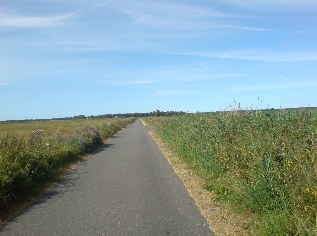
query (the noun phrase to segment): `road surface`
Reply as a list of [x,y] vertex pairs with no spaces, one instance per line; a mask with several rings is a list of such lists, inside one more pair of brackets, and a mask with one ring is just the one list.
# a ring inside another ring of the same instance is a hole
[[67,174],[46,193],[14,219],[0,230],[0,235],[26,235],[30,236],[63,235],[123,235],[136,236],[147,235],[151,236],[158,235],[213,235],[209,228],[206,220],[202,217],[193,200],[188,194],[184,186],[147,132],[147,128],[143,126],[139,119],[112,139],[87,161],[81,163],[72,171]]

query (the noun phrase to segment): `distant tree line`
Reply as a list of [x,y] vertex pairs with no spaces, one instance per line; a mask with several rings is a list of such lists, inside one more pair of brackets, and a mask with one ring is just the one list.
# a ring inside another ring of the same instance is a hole
[[110,114],[106,114],[102,115],[92,116],[86,117],[89,118],[117,118],[136,117],[148,117],[163,116],[167,116],[180,115],[187,114],[186,112],[180,111],[163,111],[158,110],[154,111],[145,113],[128,113]]
[[[168,111],[154,110],[156,111],[141,113],[121,113],[109,114],[85,116],[86,115],[78,115],[71,117],[58,118],[46,119],[36,119],[14,120],[8,120],[3,122],[17,122],[38,121],[42,121],[63,120],[84,119],[88,119],[109,118],[119,118],[136,117],[134,118],[143,117],[152,117],[167,116],[180,115],[189,114],[188,112],[180,111]],[[273,109],[275,108],[265,109],[251,110],[251,111],[255,112],[257,111],[274,112],[278,112],[282,110],[285,111],[289,111],[301,109],[308,110],[312,112],[317,112],[317,107],[301,107],[299,108],[287,108]],[[213,112],[195,112],[198,113],[202,113],[206,114],[222,112],[232,112],[230,111],[217,111]],[[250,112],[250,110],[238,110],[238,111],[243,112]]]
[[38,121],[45,121],[60,120],[64,120],[83,119],[89,119],[108,118],[119,118],[136,117],[134,118],[143,117],[149,117],[164,116],[168,116],[179,115],[188,114],[188,113],[181,111],[165,111],[155,110],[155,111],[143,113],[121,113],[109,114],[85,116],[86,115],[78,115],[71,117],[56,118],[48,119],[35,119],[15,120],[8,120],[5,122],[19,122]]

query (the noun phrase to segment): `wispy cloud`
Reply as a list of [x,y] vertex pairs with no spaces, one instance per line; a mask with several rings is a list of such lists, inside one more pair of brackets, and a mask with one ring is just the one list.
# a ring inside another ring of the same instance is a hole
[[[42,77],[42,79],[46,78],[48,75],[53,76],[62,80],[64,78],[60,75],[66,76],[65,75],[71,76],[69,75],[78,74],[78,68],[83,67],[89,63],[89,60],[85,59],[81,59],[65,60],[66,59],[50,60],[26,61],[16,59],[18,60],[10,60],[6,61],[6,65],[3,65],[4,69],[0,70],[0,87],[1,85],[1,79],[3,79],[5,85],[16,85],[13,83],[6,83],[6,81],[10,81],[9,78],[16,78],[12,81],[20,81],[22,78],[29,77],[29,81],[35,80],[35,78]],[[20,70],[16,70],[17,67]]]
[[[276,31],[276,29],[255,27],[245,25],[225,24],[210,24],[211,21],[216,21],[213,19],[229,19],[241,17],[233,14],[220,11],[206,7],[200,7],[196,5],[191,5],[171,3],[146,2],[129,4],[129,3],[119,1],[113,4],[103,3],[103,5],[108,8],[113,9],[129,17],[132,21],[132,23],[145,26],[164,28],[168,28],[188,30],[213,29],[234,29],[241,30],[264,31]],[[99,1],[98,6],[102,5]]]
[[[152,85],[157,83],[157,81],[149,79],[133,79],[129,80],[111,80],[102,81],[100,82],[108,84],[112,85],[127,86],[139,86]],[[113,74],[109,76],[112,77],[122,77],[118,74]],[[126,75],[129,73],[125,73]]]
[[99,10],[102,7],[114,10],[129,17],[132,23],[138,25],[156,28],[176,29],[183,30],[221,29],[232,29],[237,30],[265,32],[270,31],[280,31],[278,29],[267,27],[258,27],[249,25],[230,23],[234,19],[246,17],[244,16],[237,15],[227,11],[222,11],[210,7],[210,5],[200,6],[196,4],[164,2],[164,3],[156,1],[144,2],[129,2],[119,0],[114,2],[97,1],[95,8]]
[[176,89],[168,89],[164,90],[157,90],[154,94],[154,96],[174,96],[184,94],[192,93],[196,92],[192,90]]
[[205,26],[206,28],[223,29],[228,29],[239,30],[250,31],[267,32],[276,32],[281,31],[281,30],[273,28],[256,27],[245,25],[227,24],[221,24],[217,25],[210,25]]
[[[105,77],[101,82],[111,85],[118,86],[144,86],[159,87],[167,85],[178,84],[186,84],[190,85],[195,84],[197,85],[197,82],[204,82],[214,80],[226,79],[230,78],[242,78],[248,76],[245,74],[232,72],[230,73],[218,73],[212,72],[206,67],[193,64],[193,65],[176,66],[171,68],[163,68],[159,70],[155,69],[149,69],[141,71],[134,71],[130,69],[126,68],[119,72],[111,73],[105,76]],[[119,79],[121,78],[130,78],[128,79]]]
[[158,1],[134,2],[129,3],[125,1],[117,1],[112,4],[105,4],[106,7],[112,7],[118,11],[128,15],[132,18],[137,19],[145,15],[149,15],[160,16],[168,18],[181,19],[190,19],[217,17],[216,18],[222,17],[226,18],[227,17],[234,17],[234,15],[213,9],[205,7],[201,7],[197,5],[182,4],[168,1],[163,3]]
[[165,28],[171,28],[183,30],[197,30],[210,29],[241,30],[245,31],[268,32],[276,32],[280,31],[279,29],[271,28],[260,27],[256,27],[248,25],[228,24],[211,24],[203,22],[204,23],[197,23],[189,21],[173,19],[162,17],[151,15],[142,15],[138,17],[137,17],[134,22],[136,24],[140,24],[146,26]]
[[78,12],[75,12],[66,14],[50,16],[31,16],[15,15],[3,12],[0,12],[0,27],[22,28],[37,28],[50,27],[57,26],[62,24],[67,20],[68,20],[78,14]]
[[127,82],[130,83],[132,85],[147,85],[152,84],[155,82],[152,80],[144,79],[142,80],[134,80]]
[[264,12],[273,12],[280,11],[278,12],[295,11],[308,11],[312,12],[317,11],[317,2],[314,0],[260,0],[256,0],[258,1],[250,0],[238,0],[240,1],[232,0],[224,0],[225,3],[232,5],[237,6],[248,9]]
[[233,87],[228,90],[231,92],[248,92],[267,91],[278,90],[297,89],[311,87],[315,87],[317,86],[317,82],[305,81],[290,81],[284,80],[284,82],[282,83],[262,84],[254,85],[250,85]]
[[0,82],[0,87],[10,86],[14,86],[16,84],[12,83],[4,82]]
[[205,52],[197,51],[167,51],[166,53],[170,54],[189,55],[195,56],[215,58],[226,59],[249,60],[257,61],[274,62],[300,62],[317,61],[317,52],[313,51],[305,51],[283,52],[272,52],[267,50],[259,49],[247,49],[245,50],[234,50],[212,51],[203,51]]

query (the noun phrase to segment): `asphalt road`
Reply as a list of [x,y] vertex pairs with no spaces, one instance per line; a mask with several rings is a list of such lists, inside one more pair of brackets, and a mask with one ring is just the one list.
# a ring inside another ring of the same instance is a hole
[[0,235],[26,235],[30,236],[61,235],[127,235],[132,236],[151,235],[213,235],[209,228],[206,220],[202,217],[193,200],[188,194],[184,186],[147,132],[141,121],[137,120],[103,146],[102,150],[95,154],[87,161],[81,163],[72,171],[66,175],[39,199],[26,209],[18,216],[0,230]]

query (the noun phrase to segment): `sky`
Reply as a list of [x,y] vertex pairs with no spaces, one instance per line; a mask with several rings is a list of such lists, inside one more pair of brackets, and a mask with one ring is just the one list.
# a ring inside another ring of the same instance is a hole
[[312,106],[317,106],[317,0],[309,0],[146,0],[0,0],[0,120],[48,118],[66,117],[78,115],[97,115],[113,113],[150,112],[155,110],[174,111],[204,112],[235,109],[239,105],[244,109],[280,108]]

